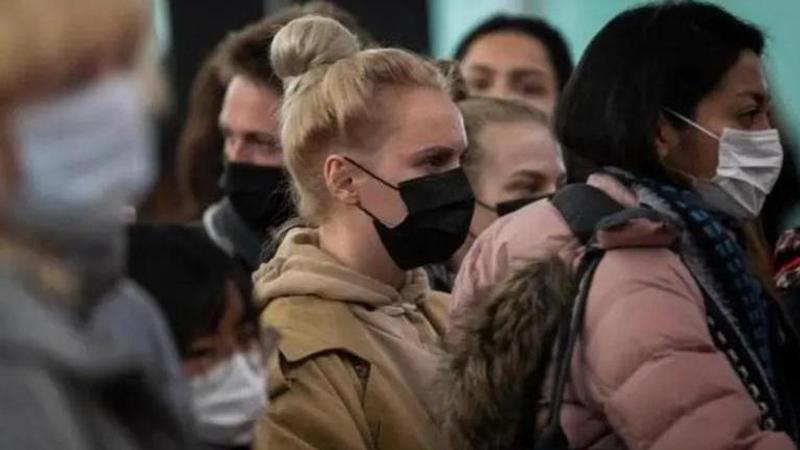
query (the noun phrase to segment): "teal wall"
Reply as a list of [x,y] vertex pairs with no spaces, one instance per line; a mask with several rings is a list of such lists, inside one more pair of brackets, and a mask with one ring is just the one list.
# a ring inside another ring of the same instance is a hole
[[[535,14],[545,17],[562,30],[570,45],[576,61],[594,34],[610,19],[622,10],[645,2],[634,0],[430,0],[433,52],[440,57],[451,56],[457,43],[470,28],[493,13],[501,11],[524,14]],[[797,136],[800,131],[800,0],[717,0],[713,2],[726,8],[733,13],[759,25],[769,35],[766,62],[772,81],[773,95],[785,116],[785,120]]]
[[451,57],[457,44],[464,34],[485,18],[499,12],[518,14],[530,12],[530,1],[526,0],[428,0],[430,18],[429,23],[433,54],[438,57]]

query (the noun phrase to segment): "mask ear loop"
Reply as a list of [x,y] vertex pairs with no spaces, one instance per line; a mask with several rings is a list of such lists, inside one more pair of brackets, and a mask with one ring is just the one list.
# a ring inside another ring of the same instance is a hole
[[[701,132],[718,141],[722,141],[720,137],[695,122],[682,114],[668,107],[664,107],[664,111],[672,115],[696,129]],[[690,174],[680,170],[666,168],[677,175],[686,179],[694,186],[703,181]]]
[[[370,176],[386,186],[394,190],[399,191],[398,187],[392,185],[361,165],[350,158],[346,156],[343,156],[344,159],[358,168]],[[362,211],[362,212],[378,223],[388,228],[395,228],[389,226],[383,221],[363,207],[360,203],[356,207]]]
[[357,162],[346,156],[343,156],[344,159],[358,168],[370,176],[386,186],[394,190],[399,191],[399,187],[393,185],[383,179]]
[[721,137],[703,127],[694,121],[672,109],[665,106],[664,110],[679,119],[688,124],[699,131],[713,138],[718,141],[721,141]]
[[477,205],[482,207],[487,210],[492,212],[497,213],[497,209],[492,207],[486,203],[476,198],[475,201]]
[[383,221],[379,219],[373,214],[367,210],[359,203],[357,206],[360,210],[372,219],[386,226],[386,225]]

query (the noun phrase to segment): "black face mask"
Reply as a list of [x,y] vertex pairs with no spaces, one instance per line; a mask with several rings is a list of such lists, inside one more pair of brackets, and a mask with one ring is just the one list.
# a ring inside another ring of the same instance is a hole
[[497,203],[494,208],[483,202],[475,200],[477,204],[484,208],[494,212],[500,217],[510,214],[528,205],[536,202],[540,200],[553,197],[550,193],[546,195],[531,197],[526,197]]
[[350,162],[378,181],[399,192],[408,210],[408,216],[398,225],[390,229],[371,213],[362,207],[362,211],[371,217],[382,243],[397,266],[403,270],[407,270],[423,266],[427,264],[443,262],[450,258],[465,241],[468,233],[474,208],[474,197],[469,183],[462,169],[458,168],[442,173],[425,176],[405,181],[395,187],[349,158],[345,158]]
[[231,202],[236,212],[247,224],[251,229],[261,232],[267,229],[281,225],[292,215],[293,210],[288,193],[288,180],[282,168],[272,167],[266,167],[241,163],[227,163],[220,182],[221,188]]

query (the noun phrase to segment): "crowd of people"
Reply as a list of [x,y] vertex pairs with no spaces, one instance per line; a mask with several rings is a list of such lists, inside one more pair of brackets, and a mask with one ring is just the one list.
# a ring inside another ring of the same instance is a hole
[[28,450],[293,449],[616,449],[791,450],[800,444],[800,237],[790,224],[780,227],[770,211],[786,211],[800,200],[788,134],[778,131],[762,58],[767,51],[764,31],[720,7],[699,1],[651,2],[619,13],[596,34],[575,66],[557,25],[535,17],[497,15],[469,31],[449,61],[377,44],[350,14],[324,1],[289,7],[230,33],[210,54],[196,76],[176,159],[187,220],[181,223],[138,222],[132,211],[152,189],[156,174],[154,127],[166,94],[149,38],[152,11],[144,0],[2,0],[0,15],[0,448]]

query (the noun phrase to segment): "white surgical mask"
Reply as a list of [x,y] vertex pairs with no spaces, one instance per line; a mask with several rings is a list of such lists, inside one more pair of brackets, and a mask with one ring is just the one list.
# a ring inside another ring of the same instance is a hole
[[21,183],[9,200],[11,217],[21,228],[40,236],[61,241],[85,237],[104,225],[121,222],[124,208],[140,200],[154,182],[155,162],[153,130],[133,74],[115,74],[66,94],[15,111],[13,132],[20,166]]
[[694,190],[712,207],[737,219],[752,219],[759,215],[767,196],[776,183],[782,167],[783,159],[783,151],[778,130],[774,129],[750,131],[725,128],[720,137],[690,119],[668,108],[668,112],[719,142],[718,163],[715,176],[710,180],[694,178]]
[[248,354],[236,353],[227,361],[219,364],[206,374],[193,377],[191,381],[192,396],[196,423],[200,439],[204,443],[233,446],[250,444],[253,437],[253,427],[267,407],[266,376],[260,354]]

